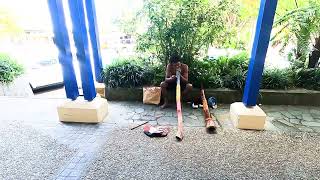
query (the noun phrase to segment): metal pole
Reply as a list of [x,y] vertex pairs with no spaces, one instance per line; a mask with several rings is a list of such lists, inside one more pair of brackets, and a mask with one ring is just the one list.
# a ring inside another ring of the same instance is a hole
[[73,61],[72,54],[70,48],[70,43],[64,15],[62,0],[48,0],[48,5],[52,22],[53,28],[54,38],[54,42],[58,49],[59,53],[59,61],[62,67],[64,86],[65,84],[65,89],[67,98],[74,100],[79,96],[78,86],[77,83],[73,64],[72,59]]
[[243,99],[243,103],[247,106],[255,106],[256,104],[259,92],[260,84],[264,67],[264,64],[268,47],[269,46],[270,36],[272,29],[275,14],[278,0],[261,0],[259,13],[256,28],[255,36],[252,49],[250,62],[246,82]]
[[86,7],[88,24],[89,32],[91,43],[93,55],[94,63],[95,77],[97,82],[102,83],[103,81],[101,75],[103,69],[101,53],[100,52],[99,32],[98,29],[96,14],[96,10],[94,0],[86,0]]
[[81,75],[82,87],[84,95],[85,100],[91,101],[92,100],[96,97],[96,92],[93,78],[92,67],[90,61],[90,57],[88,45],[88,38],[86,25],[85,16],[84,4],[83,0],[68,0],[69,4],[71,19],[73,27],[73,36],[75,43],[75,44],[77,51],[77,57],[79,62]]

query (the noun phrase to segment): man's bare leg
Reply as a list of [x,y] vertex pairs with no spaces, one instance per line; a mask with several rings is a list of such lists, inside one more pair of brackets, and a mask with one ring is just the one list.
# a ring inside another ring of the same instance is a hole
[[168,102],[167,91],[168,83],[164,82],[162,82],[160,86],[161,86],[161,93],[164,100],[164,102],[162,106],[159,108],[163,109],[167,107],[168,107]]
[[186,87],[183,92],[183,97],[186,102],[190,102],[191,100],[191,92],[193,87],[192,84],[188,83],[186,86]]

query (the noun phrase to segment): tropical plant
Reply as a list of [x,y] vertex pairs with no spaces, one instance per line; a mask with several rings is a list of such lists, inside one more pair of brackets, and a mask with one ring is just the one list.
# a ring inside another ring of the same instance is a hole
[[311,68],[309,69],[299,69],[295,71],[293,79],[294,83],[296,87],[304,88],[314,90],[320,90],[320,69],[318,68]]
[[219,70],[216,62],[208,59],[205,59],[201,60],[195,60],[189,67],[189,80],[193,85],[195,87],[200,88],[202,84],[204,88],[218,88],[223,87],[223,81],[220,75],[219,74],[220,70]]
[[192,82],[195,87],[200,87],[201,83],[208,88],[214,88],[225,87],[233,89],[238,89],[242,90],[245,84],[246,73],[248,68],[248,57],[247,53],[243,52],[235,56],[230,57],[224,56],[220,57],[217,59],[211,60],[207,59],[197,60],[192,63],[189,68],[190,72],[190,77],[189,75],[190,82]]
[[[223,87],[242,91],[244,87],[245,83],[248,66],[248,56],[245,52],[238,55],[230,57],[221,57],[217,59],[207,59],[207,58],[195,60],[189,67],[189,80],[195,88],[200,88],[202,84],[206,88],[219,88]],[[105,68],[103,72],[103,76],[106,86],[115,88],[116,87],[132,88],[133,87],[141,87],[147,85],[159,86],[164,79],[165,75],[165,67],[155,59],[153,59],[142,57],[132,57],[130,58],[121,58]],[[261,88],[266,89],[287,89],[296,87],[314,90],[320,90],[320,68],[306,69],[272,69],[266,68],[263,73]]]
[[24,70],[23,66],[20,64],[18,64],[16,60],[7,54],[3,53],[0,53],[0,83],[6,83],[6,84],[11,82],[17,77],[22,74],[23,74]]
[[289,69],[265,69],[263,73],[262,79],[261,88],[266,89],[287,89],[293,86],[292,81],[291,74],[291,70]]
[[138,13],[141,18],[146,21],[147,27],[147,31],[138,35],[137,44],[138,42],[138,50],[154,54],[166,65],[171,54],[176,53],[182,56],[183,62],[189,64],[198,56],[202,53],[206,54],[209,45],[215,42],[219,44],[219,42],[224,42],[229,36],[226,35],[228,31],[226,23],[233,14],[237,12],[233,2],[234,1],[228,0],[150,0],[145,0],[143,10]]
[[111,65],[106,66],[102,74],[106,86],[111,87],[120,87],[127,88],[136,87],[140,87],[144,85],[159,85],[164,80],[165,74],[165,70],[164,66],[159,63],[153,62],[155,60],[148,60],[141,57],[132,57],[130,58],[120,58],[112,63]]
[[133,87],[142,86],[144,79],[144,68],[136,62],[135,61],[125,60],[118,60],[120,61],[116,61],[110,65],[105,68],[102,74],[103,80],[104,78],[105,84],[109,87],[123,87],[128,88]]
[[[293,54],[294,56],[293,61],[299,61],[293,63],[295,67],[300,68],[308,66],[310,68],[315,67],[320,57],[320,2],[316,0],[309,0],[306,6],[305,3],[300,3],[296,0],[295,0],[295,4],[296,8],[292,10],[288,11],[276,21],[274,25],[278,30],[273,38],[274,44],[282,43],[283,49],[291,44],[295,44],[293,50]],[[302,4],[302,8],[298,5]]]

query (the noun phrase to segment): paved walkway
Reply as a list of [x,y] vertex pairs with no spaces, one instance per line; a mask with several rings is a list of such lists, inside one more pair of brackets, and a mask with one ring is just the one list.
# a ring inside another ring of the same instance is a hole
[[141,129],[130,131],[123,129],[113,130],[106,139],[106,144],[98,154],[96,159],[88,168],[88,172],[84,174],[84,179],[184,179],[320,179],[320,148],[319,144],[320,136],[316,136],[304,133],[290,134],[277,133],[268,131],[258,132],[253,131],[219,130],[217,134],[209,134],[202,128],[185,128],[185,139],[181,142],[175,141],[175,133],[170,133],[166,138],[150,138],[141,133]]
[[[55,179],[77,179],[86,175],[91,164],[96,161],[99,154],[104,151],[107,138],[112,136],[115,129],[121,129],[130,134],[129,126],[135,123],[147,120],[154,125],[163,125],[176,126],[176,115],[174,107],[162,111],[158,107],[150,105],[144,105],[139,102],[109,102],[109,109],[110,113],[107,119],[102,124],[90,124],[62,123],[58,121],[56,107],[65,100],[63,99],[53,99],[34,96],[33,98],[18,98],[0,97],[0,107],[1,111],[0,122],[1,127],[7,126],[14,130],[14,123],[4,123],[7,122],[17,122],[22,129],[27,128],[31,129],[38,136],[43,136],[50,139],[66,148],[68,154],[62,157],[66,159],[60,159],[58,168],[52,168],[47,177],[52,177]],[[261,106],[269,115],[266,129],[271,131],[310,132],[315,133],[319,132],[320,124],[320,107],[270,106]],[[184,125],[190,129],[203,130],[203,118],[201,109],[194,110],[188,107],[184,107],[183,111],[184,119]],[[215,112],[221,125],[220,130],[225,129],[233,129],[232,123],[228,117],[229,105],[220,105]],[[6,166],[12,173],[19,172],[14,170],[21,168],[12,162]],[[8,141],[16,136],[19,131],[13,132],[12,137],[6,136],[0,137],[0,141]],[[42,162],[44,167],[52,162],[49,155],[47,160],[45,156]],[[11,174],[10,176],[20,179],[28,178],[23,175],[20,170],[21,174]],[[54,150],[41,147],[37,153],[49,152]],[[13,140],[14,146],[21,148],[22,144]],[[0,177],[9,177],[9,175],[2,173]],[[27,161],[34,161],[29,155]],[[142,134],[141,129],[137,129],[138,132]],[[1,154],[4,158],[6,158],[6,154]],[[37,154],[29,152],[36,157]],[[4,149],[4,151],[10,151],[10,149]],[[21,169],[28,171],[25,167]],[[10,172],[4,171],[0,169],[0,172]]]

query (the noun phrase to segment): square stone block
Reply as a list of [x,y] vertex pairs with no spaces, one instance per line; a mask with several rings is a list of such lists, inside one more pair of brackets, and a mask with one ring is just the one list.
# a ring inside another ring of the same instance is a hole
[[106,99],[100,97],[96,97],[95,99],[91,101],[87,101],[83,99],[78,98],[77,100],[73,101],[69,100],[61,105],[57,107],[59,118],[60,121],[65,122],[71,122],[92,123],[98,123],[103,121],[107,115],[108,113],[108,103]]
[[103,83],[96,83],[95,85],[96,91],[100,96],[104,98],[105,96],[105,84]]
[[236,127],[240,129],[245,129],[262,130],[265,128],[264,127],[267,115],[265,113],[259,106],[250,107],[246,107],[242,102],[237,102],[230,105],[230,117]]

